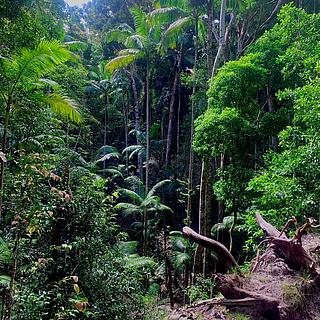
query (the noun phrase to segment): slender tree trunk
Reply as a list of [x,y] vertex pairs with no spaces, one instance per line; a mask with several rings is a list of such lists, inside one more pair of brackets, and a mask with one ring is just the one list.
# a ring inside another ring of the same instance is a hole
[[[268,86],[266,90],[267,92],[267,98],[268,108],[270,113],[274,113],[275,112],[273,100],[272,89]],[[276,150],[277,146],[277,137],[275,136],[271,136],[271,142],[270,147],[274,150]]]
[[109,97],[108,96],[105,92],[105,104],[104,121],[104,131],[103,144],[106,145],[107,145],[107,133],[108,117],[109,100]]
[[[128,146],[128,110],[125,103],[124,96],[122,98],[122,103],[124,118],[124,126],[125,144],[125,148],[129,147]],[[129,174],[129,168],[128,170],[129,162],[129,158],[128,153],[127,151],[125,155],[126,157],[126,165],[127,177]]]
[[[109,102],[109,98],[106,92],[105,95],[105,104],[104,121],[104,128],[103,145],[106,146],[107,144],[107,133],[108,115]],[[106,176],[105,170],[106,168],[106,161],[103,161],[103,176]]]
[[181,96],[180,87],[179,90],[178,104],[177,121],[177,139],[176,137],[177,141],[177,154],[179,154],[180,150],[180,120],[181,104]]
[[187,289],[189,285],[190,269],[190,263],[191,262],[187,261],[184,270],[184,287],[183,302],[184,306],[187,302],[188,298],[186,292]]
[[[193,137],[194,131],[195,106],[195,99],[192,99],[191,110],[191,114],[190,137],[190,141],[189,162],[188,185],[187,211],[187,219],[189,224],[191,222],[192,202],[193,175],[194,156],[194,152],[192,146]],[[195,23],[194,49],[194,56],[193,79],[193,86],[192,95],[194,98],[197,89],[196,82],[196,78],[198,59],[198,16],[196,16]]]
[[13,288],[16,276],[17,270],[17,263],[19,248],[20,234],[19,225],[16,230],[16,234],[14,247],[13,252],[13,260],[12,271],[11,276],[9,289],[7,293],[6,301],[6,305],[5,320],[11,320],[12,309],[14,301],[13,302],[14,294],[14,290]]
[[218,51],[215,58],[213,67],[212,72],[212,78],[214,77],[215,73],[216,73],[221,61],[224,54],[225,44],[225,34],[226,28],[225,30],[226,23],[225,25],[226,15],[226,8],[227,0],[222,0],[221,2],[220,15],[219,35]]
[[213,42],[213,0],[208,0],[207,5],[208,26],[207,33],[207,45],[206,49],[207,53],[207,61],[208,79],[209,79],[212,73],[213,61],[213,54],[212,50]]
[[149,80],[150,82],[149,75],[149,64],[147,61],[146,81],[146,181],[145,185],[146,193],[147,194],[149,190],[149,168],[150,148],[150,139],[149,135],[150,127],[150,115],[149,96]]
[[[218,208],[219,206],[218,222],[221,222],[224,216],[224,205],[223,201],[219,201]],[[221,153],[220,156],[220,168],[221,172],[223,171],[224,167],[225,158],[225,154],[223,153]],[[221,174],[220,178],[221,182],[223,180],[223,176]]]
[[181,44],[177,59],[176,66],[175,75],[172,89],[170,103],[168,128],[167,137],[166,159],[165,161],[166,165],[169,165],[171,161],[172,152],[172,148],[174,136],[174,127],[175,113],[175,109],[174,107],[177,88],[178,87],[179,77],[181,67],[182,53],[182,46]]
[[[211,226],[208,225],[208,217],[211,213],[211,207],[210,209],[206,206],[206,202],[211,195],[210,189],[211,185],[211,181],[208,178],[210,168],[209,167],[209,160],[203,159],[201,166],[200,194],[199,203],[199,233],[206,236],[210,236],[210,232]],[[208,0],[207,7],[208,23],[206,55],[207,55],[207,69],[208,79],[210,79],[212,73],[213,63],[213,55],[212,51],[213,39],[213,0]],[[208,250],[204,249],[203,251],[202,268],[204,277],[207,272],[210,253]]]
[[229,251],[231,254],[233,247],[233,232],[235,228],[237,221],[237,211],[236,204],[236,200],[234,197],[233,202],[233,206],[234,220],[229,231],[230,239]]
[[[149,135],[150,125],[150,116],[149,95],[149,75],[150,77],[149,70],[149,64],[147,60],[146,81],[146,172],[145,189],[145,193],[147,196],[149,189],[149,169],[150,147],[150,139]],[[148,220],[147,214],[147,210],[145,207],[143,220],[144,229],[143,250],[143,251],[146,256],[147,253],[147,247],[148,243],[147,238],[147,218]]]
[[4,123],[4,128],[2,142],[2,150],[3,156],[1,157],[1,161],[0,182],[0,223],[3,219],[3,207],[4,185],[6,166],[6,162],[7,142],[8,130],[10,113],[11,109],[11,104],[10,97],[6,104]]
[[[135,127],[136,133],[140,132],[141,131],[140,124],[139,104],[138,92],[135,79],[133,73],[132,69],[129,74],[130,74],[131,81],[133,94],[134,100],[134,111],[135,123]],[[142,159],[140,155],[138,155],[138,162],[139,176],[142,182],[144,177],[143,172],[143,163]],[[137,145],[140,145],[140,141],[139,136],[140,135],[136,134],[136,141]]]

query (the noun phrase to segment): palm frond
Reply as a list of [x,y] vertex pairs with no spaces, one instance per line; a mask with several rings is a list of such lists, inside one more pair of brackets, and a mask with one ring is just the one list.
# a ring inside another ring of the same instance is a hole
[[151,17],[154,21],[154,23],[161,24],[173,23],[173,21],[180,17],[186,15],[185,11],[177,7],[164,7],[153,10],[150,14]]
[[142,197],[144,197],[145,193],[145,187],[143,183],[139,178],[140,177],[134,176],[130,176],[125,179],[125,182],[128,189],[132,190],[138,194]]
[[146,197],[143,201],[141,205],[144,207],[150,207],[154,209],[156,209],[158,205],[160,202],[160,198],[157,196],[150,196]]
[[173,210],[168,206],[161,204],[160,203],[157,207],[157,210],[160,211],[173,213]]
[[193,24],[194,20],[192,16],[188,16],[179,19],[172,23],[168,28],[163,34],[162,38],[161,45],[164,49],[169,48],[175,49],[177,46],[177,44],[179,37],[182,33],[184,31],[188,30]]
[[191,257],[190,254],[183,252],[176,254],[174,261],[174,264],[177,269],[182,269],[186,264],[187,263],[191,261]]
[[115,177],[119,177],[123,179],[124,178],[122,173],[117,169],[112,168],[108,168],[106,169],[101,171],[101,172],[105,172],[107,175],[112,177],[112,179],[117,178]]
[[137,55],[141,53],[140,50],[136,49],[122,49],[124,50],[120,50],[118,53],[118,56],[124,56],[130,54],[132,54]]
[[10,75],[14,79],[13,90],[16,84],[22,81],[29,83],[47,74],[54,69],[57,65],[73,59],[76,57],[69,51],[58,41],[52,41],[42,40],[35,49],[23,49],[20,54],[13,56],[11,60],[4,60],[3,62],[6,73]]
[[142,197],[135,192],[131,190],[123,188],[121,188],[117,190],[121,196],[124,196],[129,198],[136,203],[141,204],[143,201]]
[[134,32],[134,31],[130,26],[126,24],[123,24],[121,25],[115,29],[110,30],[106,35],[106,42],[109,43],[114,41],[123,44],[125,44],[127,38],[133,34]]
[[134,21],[135,29],[138,35],[144,36],[148,36],[150,27],[150,22],[146,13],[143,12],[140,8],[136,7],[132,8],[131,7],[130,11],[132,15]]
[[126,267],[130,268],[131,269],[153,269],[156,265],[155,261],[151,258],[147,257],[141,257],[136,254],[134,255],[130,255],[126,257]]
[[139,206],[129,203],[118,203],[114,208],[121,211],[123,215],[124,216],[126,217],[137,213],[140,214],[141,214],[141,208],[140,210]]
[[72,51],[85,51],[88,47],[88,43],[87,43],[80,41],[68,41],[63,43]]
[[163,7],[177,7],[185,11],[190,10],[189,3],[189,1],[183,0],[159,0],[160,6]]
[[106,154],[102,157],[95,161],[96,163],[103,162],[107,160],[109,160],[113,158],[119,159],[120,158],[120,154],[117,152],[111,152],[113,153],[108,153]]
[[5,288],[9,288],[10,286],[11,281],[11,277],[6,275],[0,275],[0,287]]
[[106,65],[106,71],[108,71],[112,72],[118,69],[125,68],[132,63],[138,59],[139,55],[135,54],[127,54],[129,55],[124,55],[116,57],[109,61]]
[[1,238],[0,239],[0,264],[5,265],[7,265],[11,263],[12,259],[12,254],[7,243]]
[[160,188],[167,184],[173,182],[170,180],[166,179],[164,180],[163,180],[154,185],[150,191],[149,190],[148,197],[149,197],[154,195],[158,190]]
[[119,241],[116,246],[119,251],[124,255],[131,255],[135,253],[136,253],[139,243],[138,241]]
[[76,103],[75,101],[65,96],[63,96],[57,93],[53,93],[48,95],[43,98],[45,103],[50,106],[53,112],[65,118],[77,123],[81,122],[81,116]]
[[[147,37],[141,35],[135,34],[136,35],[132,35],[126,39],[125,45],[130,48],[134,49],[141,50],[145,49],[147,47],[148,39]],[[140,57],[142,54],[141,52]]]

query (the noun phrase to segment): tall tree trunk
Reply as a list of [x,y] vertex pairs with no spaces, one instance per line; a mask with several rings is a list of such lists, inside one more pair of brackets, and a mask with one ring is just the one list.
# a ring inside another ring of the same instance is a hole
[[11,276],[9,289],[7,290],[6,301],[6,305],[5,320],[11,320],[12,309],[14,301],[13,302],[14,294],[14,290],[13,288],[16,276],[17,270],[17,262],[19,249],[20,233],[19,225],[16,230],[16,234],[14,247],[13,252],[13,258],[12,271]]
[[181,104],[181,91],[179,87],[178,105],[177,120],[177,139],[176,137],[177,145],[177,154],[179,154],[180,150],[180,120]]
[[[218,222],[222,222],[222,220],[224,216],[224,212],[225,206],[223,201],[219,201],[218,208],[219,206],[218,221]],[[226,154],[222,153],[220,155],[220,169],[221,173],[223,172],[224,168],[225,159],[225,155]],[[223,176],[221,175],[220,174],[220,178],[221,182],[223,180]]]
[[3,219],[3,207],[4,185],[6,166],[6,162],[7,142],[8,130],[10,113],[11,109],[11,99],[9,98],[6,105],[4,121],[4,125],[2,143],[2,152],[3,154],[1,158],[1,162],[0,181],[0,223]]
[[[106,92],[105,95],[105,104],[104,121],[104,128],[103,145],[106,146],[107,144],[107,133],[108,117],[109,99],[109,98]],[[106,176],[105,170],[106,168],[106,161],[103,161],[103,176]]]
[[176,65],[174,80],[172,89],[170,102],[169,117],[168,127],[167,138],[166,157],[165,162],[166,165],[169,165],[171,161],[172,152],[172,148],[174,136],[174,121],[176,117],[175,116],[175,109],[174,107],[177,88],[178,87],[179,77],[181,67],[182,53],[182,46],[181,44],[177,58]]
[[[270,113],[274,113],[275,112],[273,99],[272,90],[268,85],[266,90],[267,96],[268,110]],[[271,136],[271,142],[270,147],[274,150],[276,150],[277,146],[277,137],[275,136]]]
[[[129,147],[128,146],[128,126],[129,128],[128,119],[128,109],[126,106],[125,101],[125,97],[123,93],[122,101],[122,105],[124,117],[124,126],[125,144],[125,148]],[[127,177],[129,174],[129,168],[128,170],[129,164],[129,155],[127,151],[125,155],[126,157],[126,165]]]
[[207,31],[207,45],[206,49],[207,57],[207,61],[208,79],[209,79],[212,73],[213,61],[213,54],[212,50],[213,42],[213,0],[208,0],[207,5],[208,26]]
[[149,168],[150,148],[150,138],[149,134],[150,128],[150,115],[149,96],[149,80],[150,82],[149,76],[150,78],[149,69],[149,64],[147,61],[146,80],[146,177],[145,184],[146,194],[148,193],[149,189]]
[[[135,123],[136,137],[136,141],[137,145],[140,145],[140,141],[139,136],[137,133],[141,131],[140,125],[140,121],[139,104],[138,92],[135,79],[133,74],[133,70],[131,69],[129,73],[131,80],[132,89],[133,93],[134,101],[134,113]],[[143,163],[142,159],[140,155],[138,155],[138,162],[139,176],[142,182],[144,177],[143,172]]]
[[[201,167],[200,193],[199,204],[199,233],[206,236],[210,236],[211,226],[208,225],[210,219],[208,217],[211,213],[211,207],[206,206],[206,203],[212,195],[211,192],[211,181],[207,179],[210,171],[209,160],[207,159],[203,159]],[[213,39],[213,0],[208,0],[207,5],[208,24],[206,53],[207,57],[207,69],[208,79],[210,79],[212,73],[213,63],[213,55],[212,51]],[[204,277],[208,270],[208,264],[210,253],[208,250],[204,249],[203,253],[202,266]]]
[[[193,175],[194,156],[194,152],[192,146],[193,137],[194,131],[195,106],[195,99],[192,99],[191,109],[191,113],[190,136],[190,141],[189,162],[188,183],[188,187],[187,210],[187,220],[189,224],[191,222],[192,202]],[[196,77],[198,61],[198,17],[196,14],[195,19],[195,25],[194,48],[194,56],[193,79],[193,85],[192,96],[195,97],[196,89],[197,89],[196,82]]]
[[221,1],[220,14],[219,37],[218,50],[215,58],[213,67],[212,72],[212,78],[214,77],[215,73],[216,73],[221,61],[224,54],[225,44],[225,34],[226,28],[225,30],[226,22],[226,8],[227,0],[223,0]]
[[[149,169],[150,147],[150,138],[149,134],[150,126],[150,116],[149,95],[149,80],[150,82],[149,76],[150,78],[149,69],[149,64],[147,60],[146,81],[146,172],[145,189],[145,193],[147,196],[149,189]],[[146,256],[147,252],[147,247],[148,243],[147,238],[147,218],[148,220],[147,213],[147,209],[145,209],[144,212],[143,222],[144,228],[143,250],[143,251]]]

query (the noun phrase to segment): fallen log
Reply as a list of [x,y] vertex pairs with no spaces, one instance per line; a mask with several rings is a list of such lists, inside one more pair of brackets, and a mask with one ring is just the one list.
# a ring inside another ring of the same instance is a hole
[[221,259],[225,262],[228,269],[231,269],[232,267],[236,267],[237,271],[241,273],[240,268],[233,256],[223,244],[219,242],[209,238],[201,235],[195,232],[195,231],[188,227],[184,227],[182,231],[184,236],[186,238],[191,240],[200,245],[213,251],[218,255],[219,259]]
[[277,230],[274,226],[264,220],[261,215],[257,212],[256,215],[256,220],[260,228],[270,237],[280,237],[286,239],[287,239],[287,237],[283,231],[281,235],[281,232]]

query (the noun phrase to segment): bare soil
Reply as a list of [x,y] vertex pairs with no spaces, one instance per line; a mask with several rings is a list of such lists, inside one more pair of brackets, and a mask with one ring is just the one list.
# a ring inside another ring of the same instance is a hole
[[[242,288],[246,290],[258,293],[279,301],[279,320],[320,320],[320,289],[319,285],[315,283],[308,272],[292,270],[279,255],[276,255],[272,250],[264,256],[263,261],[259,262],[254,272],[246,275],[242,278]],[[172,310],[166,320],[176,320],[180,319],[197,320],[233,319],[237,320],[252,319],[265,319],[276,320],[270,316],[262,316],[255,306],[245,306],[227,307],[219,305],[219,301],[223,301],[222,297],[221,298],[200,302],[188,307]],[[304,248],[316,263],[317,271],[320,264],[320,235],[315,233],[305,235],[302,239],[302,244]],[[254,259],[251,264],[257,264]]]

